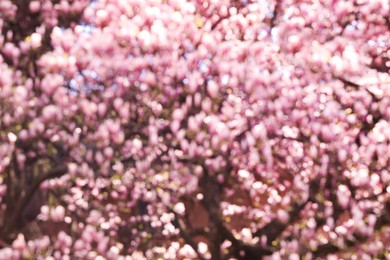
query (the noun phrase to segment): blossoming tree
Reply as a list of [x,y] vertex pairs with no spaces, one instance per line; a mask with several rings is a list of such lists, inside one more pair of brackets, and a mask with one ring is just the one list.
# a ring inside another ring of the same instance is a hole
[[0,8],[0,259],[32,259],[49,256],[59,259],[116,259],[127,256],[137,259],[259,259],[266,257],[287,259],[337,257],[364,259],[389,257],[390,221],[390,74],[390,9],[388,0],[274,0],[262,1],[240,0],[143,0],[1,0]]

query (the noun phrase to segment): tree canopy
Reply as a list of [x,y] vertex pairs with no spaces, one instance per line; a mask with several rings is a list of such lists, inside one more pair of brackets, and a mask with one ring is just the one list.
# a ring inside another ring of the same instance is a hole
[[219,0],[1,0],[0,9],[0,259],[146,259],[300,259],[346,258],[351,259],[383,259],[390,256],[390,49],[390,4],[388,0]]

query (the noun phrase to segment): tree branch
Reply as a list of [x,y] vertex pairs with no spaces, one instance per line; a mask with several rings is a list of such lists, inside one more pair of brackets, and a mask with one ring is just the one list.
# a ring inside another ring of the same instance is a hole
[[[272,254],[272,249],[264,248],[259,245],[256,246],[247,244],[237,239],[232,233],[224,224],[221,218],[219,210],[220,204],[219,198],[220,186],[212,176],[206,176],[202,179],[201,183],[204,193],[205,198],[201,201],[203,205],[207,211],[209,218],[211,226],[211,230],[215,229],[215,232],[217,232],[220,239],[225,240],[229,240],[232,244],[232,253],[236,256],[240,256],[240,259],[259,259],[263,256]],[[212,254],[214,259],[219,259],[218,255],[220,245],[215,245]],[[240,254],[244,251],[244,255]]]
[[270,27],[271,31],[276,25],[276,21],[278,16],[279,11],[280,13],[281,0],[275,0],[275,3],[272,17],[270,21]]
[[260,238],[263,236],[267,236],[267,245],[272,245],[272,242],[277,238],[283,233],[285,229],[291,225],[300,218],[300,213],[304,208],[307,204],[310,201],[308,200],[301,204],[297,203],[293,204],[293,208],[294,209],[289,212],[288,211],[289,217],[289,221],[285,222],[285,223],[280,221],[277,219],[272,220],[272,221],[267,224],[262,228],[256,232],[255,231],[254,235]]
[[[318,246],[318,247],[313,253],[313,258],[321,257],[325,256],[329,254],[341,252],[344,248],[331,244],[333,243],[328,243]],[[382,215],[378,218],[375,224],[374,229],[376,231],[380,230],[382,227],[390,225],[390,201],[388,201],[385,206],[385,208]],[[346,243],[348,243],[348,247],[352,247],[365,242],[370,238],[361,236],[358,234],[354,234],[355,240],[347,240]]]
[[23,211],[28,204],[29,204],[37,190],[39,189],[40,184],[46,180],[62,176],[68,171],[68,167],[65,165],[61,165],[42,175],[38,178],[35,181],[24,195],[20,200],[15,203],[17,203],[15,207],[13,212],[9,212],[9,218],[6,219],[7,225],[4,227],[3,234],[7,234],[11,238],[14,234],[13,233],[16,225],[20,223],[20,219]]
[[198,250],[197,244],[195,242],[191,237],[191,235],[186,231],[186,227],[183,221],[177,213],[173,211],[170,211],[174,214],[176,221],[177,221],[180,232],[180,234],[187,244],[191,246],[198,256],[199,259],[203,260],[207,259],[202,256],[202,255]]

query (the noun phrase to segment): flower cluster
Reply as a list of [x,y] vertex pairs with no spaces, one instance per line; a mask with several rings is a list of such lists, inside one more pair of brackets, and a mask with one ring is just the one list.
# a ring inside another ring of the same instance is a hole
[[236,258],[241,259],[328,258],[368,259],[389,257],[390,205],[390,37],[389,2],[377,0],[345,1],[300,1],[278,0],[261,1],[135,0],[33,0],[26,9],[22,1],[2,0],[0,7],[0,259],[15,259],[49,257],[60,259],[209,259]]

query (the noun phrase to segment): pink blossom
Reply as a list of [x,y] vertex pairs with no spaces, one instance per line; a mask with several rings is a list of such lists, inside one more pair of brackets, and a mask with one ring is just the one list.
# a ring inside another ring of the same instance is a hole
[[176,120],[174,121],[173,121],[171,125],[171,129],[173,133],[177,133],[180,127],[180,122]]
[[50,213],[50,215],[54,222],[55,221],[57,222],[63,220],[65,215],[65,208],[62,206],[58,206],[54,208],[53,208]]
[[179,108],[177,109],[175,109],[172,114],[173,121],[174,120],[181,121],[184,117],[185,113],[186,112],[182,110],[184,109]]
[[266,137],[267,132],[266,129],[263,124],[258,124],[254,126],[252,131],[253,135],[256,138],[260,138],[258,139],[264,140]]
[[13,241],[12,246],[12,248],[16,250],[21,251],[25,249],[27,245],[25,239],[25,238],[23,234],[18,234],[17,238]]
[[31,13],[37,13],[40,9],[41,5],[39,1],[35,0],[37,1],[31,1],[29,4],[29,9]]
[[212,80],[208,82],[207,87],[207,91],[211,98],[215,98],[217,95],[219,91],[219,88],[216,82]]
[[34,33],[31,35],[30,42],[32,49],[36,49],[40,47],[42,43],[42,36],[38,33]]
[[173,209],[177,214],[182,215],[183,215],[185,211],[185,207],[183,203],[180,202],[176,204]]
[[64,82],[63,79],[63,77],[59,75],[47,74],[42,81],[41,85],[41,89],[43,90],[46,95],[51,96],[56,90],[58,88],[62,86]]
[[42,109],[42,116],[43,122],[47,123],[53,121],[59,121],[62,119],[62,115],[60,110],[57,106],[51,105],[50,105]]

